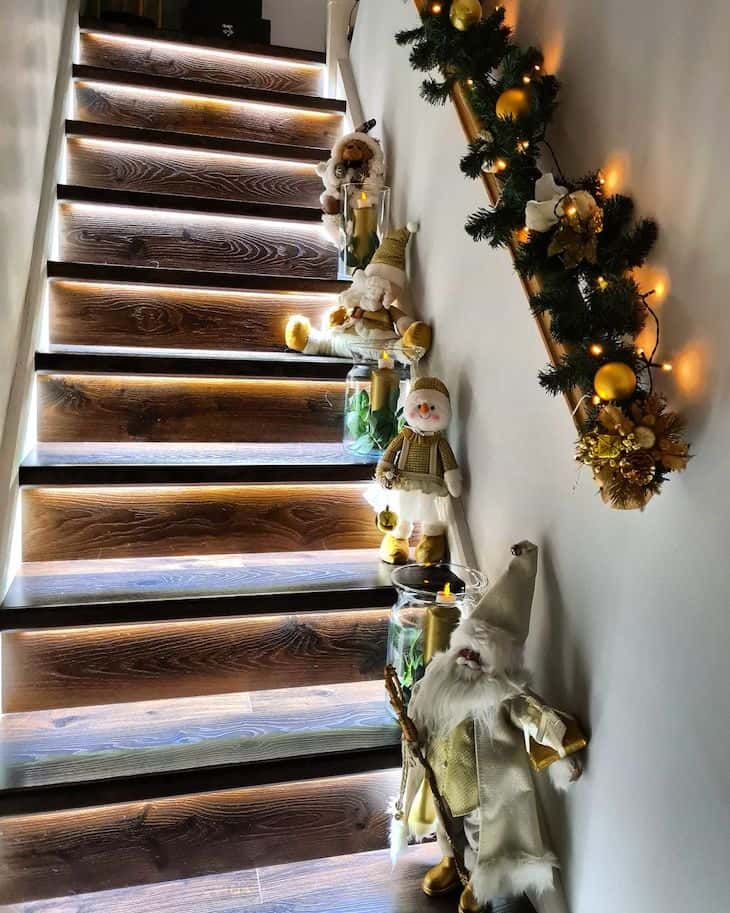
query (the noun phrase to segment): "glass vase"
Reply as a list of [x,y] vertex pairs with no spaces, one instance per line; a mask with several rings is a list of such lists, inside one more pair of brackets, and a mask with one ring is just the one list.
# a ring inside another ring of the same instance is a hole
[[360,351],[346,378],[344,417],[343,444],[351,452],[376,461],[403,426],[403,405],[410,381],[410,365],[398,364],[386,348],[372,353]]
[[346,184],[342,186],[341,205],[341,221],[339,251],[341,276],[351,276],[356,270],[365,268],[370,262],[388,228],[390,188],[386,187],[379,190],[371,190],[360,184]]
[[427,566],[412,564],[402,566],[393,571],[391,577],[397,596],[391,611],[387,649],[387,664],[394,667],[408,700],[416,682],[422,677],[428,664],[435,653],[448,649],[450,638],[461,617],[468,614],[484,595],[489,584],[486,576],[474,568],[445,562]]

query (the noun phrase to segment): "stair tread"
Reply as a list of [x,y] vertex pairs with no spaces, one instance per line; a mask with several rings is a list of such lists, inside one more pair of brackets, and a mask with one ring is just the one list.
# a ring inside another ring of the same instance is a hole
[[302,62],[323,64],[327,61],[324,52],[274,45],[259,45],[241,42],[234,39],[218,38],[207,36],[195,36],[179,31],[163,29],[152,29],[141,26],[110,22],[89,17],[80,17],[80,27],[82,31],[147,39],[156,42],[169,42],[187,44],[199,49],[224,50],[229,52],[266,57],[277,57],[294,62]]
[[347,280],[221,272],[217,271],[99,264],[69,261],[47,261],[47,274],[49,278],[70,279],[98,282],[138,283],[143,284],[254,291],[337,293],[349,288],[351,283]]
[[189,557],[37,562],[21,565],[0,610],[0,629],[38,628],[82,624],[96,624],[260,614],[283,609],[300,611],[385,605],[393,598],[389,570],[371,549]]
[[359,481],[373,476],[373,462],[352,453],[341,445],[329,443],[241,444],[217,443],[183,444],[149,443],[41,443],[25,457],[20,466],[20,484],[66,484],[167,483],[317,481]]
[[333,380],[344,379],[352,366],[351,360],[318,356],[308,356],[290,352],[247,352],[232,356],[230,352],[207,352],[203,355],[190,351],[172,353],[168,350],[130,350],[101,347],[56,347],[50,352],[37,352],[35,358],[35,370],[48,372],[161,375],[181,376],[256,377]]
[[235,85],[182,78],[148,74],[137,72],[74,64],[72,68],[72,74],[75,79],[92,82],[97,82],[203,96],[213,96],[231,100],[288,107],[292,108],[340,113],[346,111],[346,104],[343,100],[302,94],[296,94],[271,90],[249,88]]
[[[421,891],[420,882],[426,869],[438,861],[439,853],[434,843],[408,847],[393,870],[388,849],[252,869],[201,876],[149,885],[140,885],[4,907],[5,913],[135,913],[152,908],[159,913],[176,913],[193,910],[197,913],[342,913],[455,913],[456,896],[428,897]],[[532,909],[525,901],[513,900],[493,903],[493,913],[526,913]]]
[[69,185],[57,185],[57,198],[60,202],[83,203],[172,211],[180,211],[183,215],[194,212],[206,215],[227,215],[245,218],[319,223],[321,219],[321,212],[318,208],[283,204],[254,203],[169,193],[107,189]]
[[0,790],[17,790],[57,784],[86,783],[98,780],[229,765],[241,765],[292,757],[360,750],[398,744],[398,729],[387,710],[382,682],[376,681],[235,694],[215,695],[4,714],[0,719],[3,753],[0,769]]
[[329,159],[330,149],[290,145],[251,140],[239,140],[192,133],[177,132],[138,127],[73,120],[68,119],[65,125],[66,136],[114,140],[193,149],[201,151],[213,151],[269,158],[293,159],[314,162]]

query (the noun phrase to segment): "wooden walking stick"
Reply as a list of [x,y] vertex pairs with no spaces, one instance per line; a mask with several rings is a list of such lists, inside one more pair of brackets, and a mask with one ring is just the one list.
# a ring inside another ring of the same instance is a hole
[[435,774],[420,744],[418,730],[413,720],[408,716],[407,707],[402,685],[395,669],[391,664],[385,668],[385,687],[405,740],[411,746],[417,759],[424,769],[425,778],[431,791],[441,822],[454,855],[454,861],[460,881],[464,887],[469,883],[469,876],[455,835],[454,820],[447,803],[439,789]]

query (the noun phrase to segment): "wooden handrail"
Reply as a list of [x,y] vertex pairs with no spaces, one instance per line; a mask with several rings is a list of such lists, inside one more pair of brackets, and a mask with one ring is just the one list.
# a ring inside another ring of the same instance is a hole
[[[450,94],[465,135],[469,143],[477,138],[482,126],[460,85],[454,85]],[[534,318],[551,363],[556,367],[567,350],[553,338],[550,332],[550,318],[548,314],[537,314]],[[578,391],[572,390],[564,396],[578,431],[586,418],[586,410],[582,402]],[[500,186],[494,174],[482,173],[482,182],[491,204],[495,205],[500,195]],[[528,298],[540,291],[540,285],[537,280],[520,277],[521,283]],[[420,16],[426,5],[427,0],[413,0]],[[516,250],[514,242],[509,245],[510,252],[514,260]]]

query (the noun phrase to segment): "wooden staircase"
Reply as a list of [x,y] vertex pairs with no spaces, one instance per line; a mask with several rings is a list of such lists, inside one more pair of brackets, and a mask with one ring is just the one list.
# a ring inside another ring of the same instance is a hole
[[346,362],[296,356],[283,352],[283,323],[293,310],[318,318],[339,292],[335,252],[320,229],[316,165],[343,127],[344,103],[319,96],[324,60],[313,53],[195,43],[82,21],[79,59],[73,70],[74,114],[67,122],[65,183],[58,187],[56,253],[48,265],[48,348],[36,355],[37,444],[20,466],[22,564],[2,607],[3,714],[0,725],[0,909],[6,913],[122,913],[150,909],[204,913],[407,913],[454,908],[454,901],[426,901],[417,885],[424,866],[437,855],[433,847],[414,849],[394,879],[387,857],[387,802],[399,787],[399,738],[386,709],[381,682],[391,590],[387,570],[376,560],[377,533],[361,491],[373,468],[340,447]]

